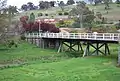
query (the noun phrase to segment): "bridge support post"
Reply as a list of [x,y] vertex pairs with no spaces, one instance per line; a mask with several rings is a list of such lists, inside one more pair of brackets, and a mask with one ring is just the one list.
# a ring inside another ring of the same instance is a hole
[[[67,49],[65,51],[70,51],[70,52],[80,52],[81,51],[83,53],[83,49],[81,44],[80,41],[64,41],[62,40],[62,41],[60,41],[60,44],[58,49],[58,54],[60,51],[63,51],[64,48],[63,45],[66,46]],[[76,46],[76,47],[75,46]],[[75,47],[75,48],[74,47]]]
[[[84,51],[83,57],[86,56],[95,55],[99,55],[100,53],[106,56],[106,55],[110,55],[110,51],[107,43],[106,42],[102,43],[98,42],[94,43],[90,42],[87,42],[87,45]],[[95,50],[94,51],[89,49],[91,48],[89,47],[91,47]],[[104,47],[106,49],[102,50],[104,49],[100,49]],[[95,46],[95,44],[96,44],[96,45]],[[104,52],[103,53],[103,51],[104,51]]]
[[58,49],[58,53],[63,52],[63,41],[60,41],[60,44]]

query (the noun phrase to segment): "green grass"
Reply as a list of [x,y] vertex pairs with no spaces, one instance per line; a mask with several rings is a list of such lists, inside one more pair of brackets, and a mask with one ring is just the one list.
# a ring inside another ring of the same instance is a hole
[[57,51],[49,49],[45,50],[47,49],[41,49],[38,47],[37,46],[26,43],[20,43],[22,44],[18,44],[18,48],[13,47],[8,49],[9,48],[3,47],[5,46],[0,46],[0,64],[12,64],[17,63],[21,62],[19,63],[26,62],[39,60],[44,61],[48,61],[49,59],[53,61],[57,60],[55,59],[60,59],[61,57],[64,58],[62,57],[68,58],[63,55],[65,54],[60,53],[62,54],[58,54],[56,53]]
[[[66,53],[63,53],[57,54],[55,50],[47,49],[41,49],[33,45],[31,45],[27,43],[21,43],[18,48],[14,48],[14,47],[8,50],[4,49],[3,51],[3,48],[6,48],[1,46],[0,49],[0,65],[4,64],[9,63],[10,60],[22,59],[27,60],[28,64],[22,65],[23,66],[11,67],[5,68],[0,70],[0,81],[119,81],[120,73],[120,68],[118,68],[116,67],[117,59],[117,49],[118,45],[112,44],[108,45],[110,46],[111,55],[109,56],[93,56],[82,58],[81,57],[77,58],[68,58],[66,55]],[[36,60],[30,59],[33,58],[39,58],[37,57],[43,57],[40,59]],[[8,61],[5,61],[6,60]]]

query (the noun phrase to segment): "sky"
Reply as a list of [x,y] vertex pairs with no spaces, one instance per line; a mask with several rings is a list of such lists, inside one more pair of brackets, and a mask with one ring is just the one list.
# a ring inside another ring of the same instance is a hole
[[[23,4],[26,4],[28,2],[32,2],[36,5],[40,4],[39,3],[39,1],[42,1],[40,0],[8,0],[7,5],[13,5],[19,7],[17,8],[21,8],[22,3]],[[53,1],[53,0],[42,0],[43,1]],[[62,0],[66,2],[68,0]],[[56,1],[58,0],[54,0],[54,1]]]

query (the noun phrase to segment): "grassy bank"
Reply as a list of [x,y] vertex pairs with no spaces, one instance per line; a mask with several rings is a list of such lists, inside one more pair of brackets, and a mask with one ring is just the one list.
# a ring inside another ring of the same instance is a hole
[[119,81],[120,73],[120,68],[118,68],[116,67],[117,59],[117,49],[118,45],[112,44],[108,45],[110,46],[111,55],[109,56],[92,56],[83,58],[79,57],[80,58],[75,58],[67,57],[69,56],[65,53],[61,53],[57,54],[55,50],[47,49],[41,49],[33,45],[31,45],[27,43],[23,43],[19,44],[18,48],[16,48],[12,47],[11,49],[7,49],[3,46],[0,46],[0,65],[15,64],[26,63],[25,65],[21,65],[16,67],[9,67],[1,69],[0,70],[0,81]]

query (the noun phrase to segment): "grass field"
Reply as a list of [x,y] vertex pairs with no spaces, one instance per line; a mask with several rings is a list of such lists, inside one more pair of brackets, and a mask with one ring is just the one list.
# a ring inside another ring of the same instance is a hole
[[[109,45],[110,47],[111,55],[109,56],[97,56],[89,57],[81,58],[83,57],[75,58],[68,57],[66,53],[56,53],[56,51],[51,49],[41,49],[33,45],[31,45],[27,43],[22,43],[20,44],[19,44],[18,48],[5,49],[5,47],[4,46],[0,46],[0,66],[4,65],[8,65],[6,68],[1,68],[0,71],[0,81],[119,81],[120,73],[120,68],[118,68],[116,67],[117,59],[117,49],[118,45]],[[10,67],[9,65],[15,64],[19,64],[18,65],[21,63],[25,63],[25,65],[15,66],[14,65]]]

